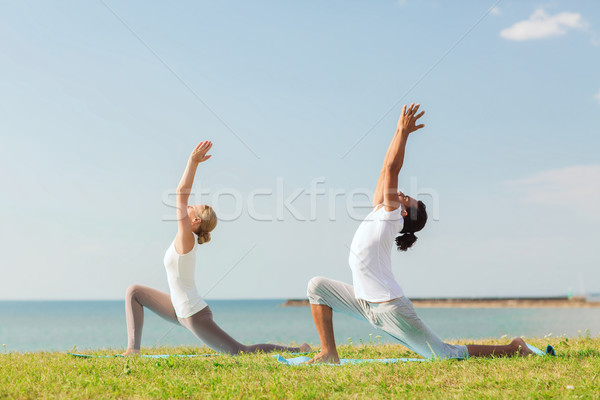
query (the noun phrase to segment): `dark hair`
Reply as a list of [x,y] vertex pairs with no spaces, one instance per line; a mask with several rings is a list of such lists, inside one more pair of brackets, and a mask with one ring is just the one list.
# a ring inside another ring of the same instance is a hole
[[405,251],[412,246],[417,239],[417,237],[414,233],[423,229],[427,221],[427,217],[426,206],[422,201],[418,201],[418,206],[407,209],[408,214],[404,219],[403,229],[399,232],[400,234],[395,239],[397,247],[399,251]]

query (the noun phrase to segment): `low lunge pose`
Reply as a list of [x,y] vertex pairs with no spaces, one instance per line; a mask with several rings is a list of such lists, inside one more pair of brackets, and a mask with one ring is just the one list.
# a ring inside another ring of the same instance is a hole
[[394,240],[399,250],[405,251],[413,245],[417,238],[414,233],[421,230],[427,221],[426,207],[422,202],[405,195],[398,190],[398,176],[403,164],[406,145],[409,135],[425,125],[415,125],[424,112],[417,113],[419,105],[411,104],[408,108],[404,106],[394,136],[386,154],[374,195],[373,209],[357,229],[350,248],[349,262],[353,277],[353,285],[321,277],[315,277],[309,283],[307,291],[315,324],[321,341],[321,351],[309,363],[319,362],[340,363],[336,348],[332,320],[332,310],[365,320],[395,338],[403,345],[425,358],[465,358],[469,356],[497,356],[532,353],[522,339],[514,339],[509,345],[501,346],[469,345],[454,345],[442,342],[418,317],[409,299],[404,296],[402,289],[393,276],[391,265],[391,251]]
[[230,354],[259,352],[280,351],[298,352],[311,350],[305,342],[301,348],[280,346],[271,344],[259,344],[247,346],[236,341],[219,327],[213,320],[211,309],[199,294],[195,284],[196,251],[198,246],[211,240],[210,232],[217,226],[217,218],[213,209],[207,205],[187,206],[197,166],[211,157],[208,153],[212,146],[211,141],[203,141],[193,150],[182,178],[177,189],[177,209],[178,231],[173,241],[167,250],[164,259],[170,294],[140,285],[133,285],[128,288],[126,295],[126,316],[128,335],[128,349],[123,355],[140,354],[141,340],[145,306],[167,320],[185,327],[212,349],[216,351]]

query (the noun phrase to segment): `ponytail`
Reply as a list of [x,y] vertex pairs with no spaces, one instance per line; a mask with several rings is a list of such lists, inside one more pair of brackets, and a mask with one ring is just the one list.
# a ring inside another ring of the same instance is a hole
[[397,236],[395,240],[396,242],[397,247],[399,251],[405,251],[410,248],[411,248],[418,238],[414,233],[415,232],[409,232],[407,233],[401,234]]
[[211,236],[209,232],[199,232],[197,240],[198,244],[202,244],[210,241],[211,240]]

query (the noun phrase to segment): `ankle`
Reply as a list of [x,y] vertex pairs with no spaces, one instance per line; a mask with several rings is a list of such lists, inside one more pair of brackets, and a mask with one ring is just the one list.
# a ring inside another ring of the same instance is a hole
[[337,350],[335,347],[331,348],[327,347],[321,347],[320,352],[322,354],[332,355],[336,355],[337,357]]

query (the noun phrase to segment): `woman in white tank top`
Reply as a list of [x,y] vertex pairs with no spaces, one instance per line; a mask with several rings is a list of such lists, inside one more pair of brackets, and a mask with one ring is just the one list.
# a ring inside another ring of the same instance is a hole
[[140,285],[133,285],[128,288],[126,296],[126,315],[128,335],[128,347],[124,355],[140,355],[142,329],[145,306],[165,319],[187,328],[213,350],[230,354],[277,351],[296,352],[310,350],[310,346],[305,343],[300,347],[291,347],[268,344],[244,345],[235,340],[225,332],[214,322],[210,308],[198,292],[195,282],[196,253],[198,246],[211,241],[210,232],[217,226],[217,217],[212,207],[205,205],[188,206],[188,202],[196,170],[199,164],[207,160],[212,156],[207,154],[213,145],[210,141],[203,141],[194,148],[176,192],[178,232],[166,252],[164,260],[170,294]]

